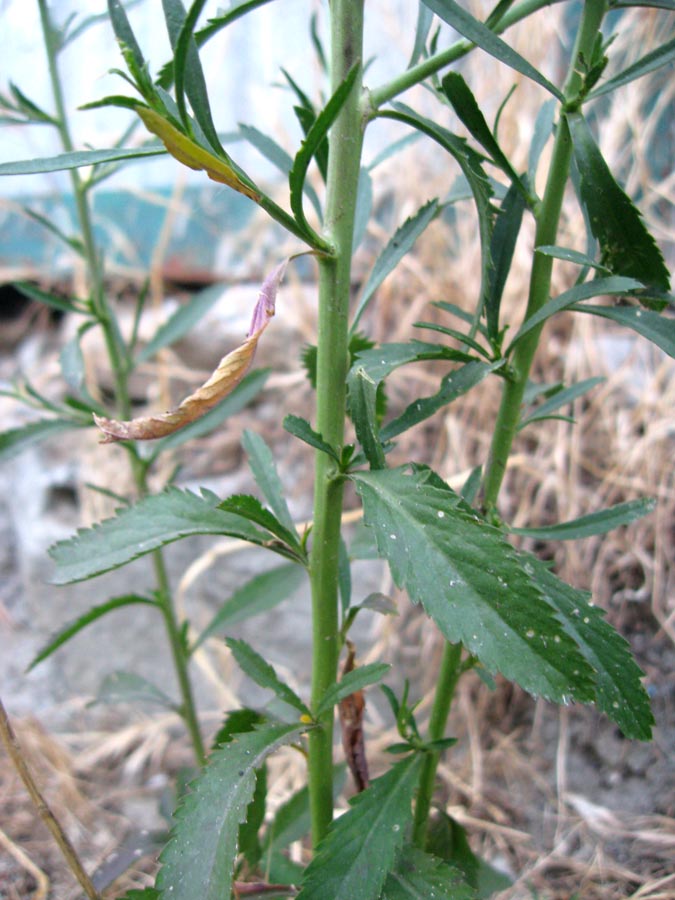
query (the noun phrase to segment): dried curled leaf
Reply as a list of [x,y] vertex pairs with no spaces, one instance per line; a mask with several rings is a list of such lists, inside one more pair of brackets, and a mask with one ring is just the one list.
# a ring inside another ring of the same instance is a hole
[[170,155],[185,165],[195,170],[204,170],[211,180],[224,184],[258,202],[261,196],[253,186],[243,181],[235,169],[224,160],[206,150],[180,131],[156,111],[144,106],[139,106],[135,109],[148,130],[160,138]]
[[[363,721],[365,710],[365,701],[363,691],[358,690],[339,701],[338,710],[342,734],[342,742],[346,760],[353,777],[358,793],[366,790],[369,785],[369,774],[365,746],[363,727]],[[343,677],[355,668],[355,648],[351,641],[347,641],[348,655],[343,668]]]
[[102,444],[125,440],[149,440],[164,437],[191,423],[204,415],[225,398],[239,384],[252,363],[259,338],[275,312],[276,295],[289,260],[285,259],[263,282],[254,311],[248,335],[242,344],[222,359],[217,368],[205,384],[184,400],[176,409],[160,415],[139,418],[129,421],[117,421],[94,415],[95,422],[105,435]]

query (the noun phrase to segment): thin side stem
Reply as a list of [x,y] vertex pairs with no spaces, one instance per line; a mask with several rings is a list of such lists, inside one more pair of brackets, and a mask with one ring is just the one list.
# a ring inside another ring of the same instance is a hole
[[[374,110],[418,84],[469,53],[476,47],[475,43],[465,39],[461,39],[448,48],[432,56],[381,86],[370,91],[371,104]],[[562,0],[525,0],[521,4],[508,10],[490,29],[496,34],[500,34],[514,24],[528,17],[537,11]]]
[[0,699],[0,737],[40,817],[53,836],[70,868],[89,900],[102,900],[83,867],[75,849],[38,787],[27,764],[3,704]]
[[[444,737],[447,721],[456,687],[463,670],[461,666],[462,645],[445,642],[437,686],[428,729],[428,737],[430,741],[439,740]],[[413,843],[421,849],[425,848],[428,830],[429,817],[436,779],[436,774],[440,756],[440,752],[428,752],[421,773],[415,809],[413,832]]]
[[[483,486],[483,506],[486,511],[494,510],[519,422],[522,401],[533,360],[544,324],[531,330],[516,346],[511,362],[513,376],[504,383],[501,403],[496,422]],[[542,203],[537,215],[535,239],[535,247],[555,243],[564,193],[568,178],[572,152],[570,133],[563,112],[558,124],[547,182]],[[563,93],[567,102],[575,102],[582,79],[579,69],[580,58],[589,59],[606,10],[606,0],[586,0]],[[549,299],[553,258],[535,252],[533,262],[525,321],[541,308]]]
[[[364,122],[361,107],[362,84],[360,71],[352,90],[331,131],[324,235],[334,250],[335,258],[319,258],[319,305],[316,427],[326,441],[340,449],[344,442],[345,387],[348,364],[348,324],[350,293],[351,255]],[[313,649],[311,703],[315,709],[329,686],[336,680],[339,648],[338,597],[338,562],[343,492],[342,481],[335,462],[324,453],[317,451],[315,473],[314,520],[310,566],[312,593]],[[310,732],[308,772],[313,845],[317,844],[325,834],[333,815],[333,711],[320,717],[320,727]],[[356,62],[362,62],[363,0],[332,0],[330,8],[331,22],[331,65],[332,91],[336,90]]]

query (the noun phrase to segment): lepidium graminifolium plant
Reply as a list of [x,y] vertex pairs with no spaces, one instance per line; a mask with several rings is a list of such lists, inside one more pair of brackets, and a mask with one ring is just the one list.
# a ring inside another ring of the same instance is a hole
[[[226,641],[242,671],[277,698],[286,713],[240,709],[227,717],[199,774],[179,804],[154,887],[129,893],[128,899],[214,900],[247,894],[319,900],[402,900],[420,896],[451,900],[488,897],[509,883],[471,852],[461,827],[433,804],[437,763],[454,742],[445,729],[455,687],[466,671],[501,675],[551,702],[596,704],[629,738],[649,740],[653,721],[641,674],[626,645],[585,593],[563,582],[537,557],[514,549],[499,511],[499,492],[517,431],[558,413],[592,384],[537,388],[528,376],[548,319],[563,310],[608,318],[642,335],[675,357],[669,274],[657,244],[602,156],[589,120],[603,112],[596,100],[675,59],[675,40],[657,47],[613,77],[606,74],[612,38],[602,30],[610,5],[604,0],[588,0],[575,10],[565,80],[554,84],[508,44],[508,27],[548,6],[543,0],[499,1],[484,22],[453,0],[423,0],[408,67],[383,85],[365,83],[363,0],[333,0],[325,9],[327,42],[314,18],[307,24],[327,82],[319,105],[315,85],[300,85],[286,74],[304,139],[293,154],[251,124],[240,133],[288,176],[288,202],[279,204],[223,148],[214,120],[198,50],[224,29],[266,5],[266,0],[249,0],[199,26],[205,0],[162,2],[174,58],[154,78],[119,0],[109,0],[109,14],[126,67],[126,92],[96,102],[129,108],[175,160],[248,197],[298,240],[298,251],[313,254],[319,279],[318,332],[304,360],[317,397],[312,421],[292,414],[283,421],[288,432],[316,449],[312,530],[300,534],[289,512],[270,448],[253,432],[242,438],[262,497],[188,493],[175,487],[139,501],[51,549],[58,584],[74,583],[116,568],[191,533],[231,535],[284,557],[283,578],[309,573],[313,649],[310,697],[302,698],[243,640]],[[369,214],[368,166],[362,153],[365,129],[383,117],[426,139],[463,181],[475,204],[481,247],[481,283],[472,314],[440,300],[450,324],[427,326],[437,337],[376,346],[358,329],[365,309],[375,316],[378,287],[450,201],[431,197],[390,236],[356,299],[349,293],[356,226]],[[348,482],[356,489],[369,539],[391,570],[393,581],[423,607],[446,641],[429,722],[418,723],[409,687],[400,696],[384,683],[400,739],[391,749],[393,762],[379,778],[369,781],[362,727],[363,689],[385,678],[386,665],[357,666],[348,636],[363,607],[389,610],[381,596],[352,604],[348,566],[356,552],[342,538],[343,489]],[[416,459],[392,468],[386,459],[397,437],[489,378],[497,380],[502,397],[487,458],[458,494],[432,469]],[[543,104],[535,126],[527,173],[519,172],[503,150],[466,80],[452,65],[469,52],[488,54],[541,87]],[[169,414],[132,421],[96,413],[107,440],[122,440],[139,459],[144,458],[131,440],[171,440],[188,418],[192,429],[213,396],[224,397],[250,361],[251,343],[226,357],[208,384]],[[391,371],[414,362],[442,360],[455,364],[432,396],[417,397],[399,416],[387,417],[383,388]],[[266,816],[266,759],[279,748],[291,745],[307,758],[307,785],[270,818]],[[528,215],[536,223],[529,296],[513,321],[506,321],[501,302],[521,224]],[[546,529],[546,539],[580,538],[608,531],[650,511],[648,498],[604,510]],[[556,243],[563,193],[572,183],[588,224],[586,253]],[[358,791],[347,812],[333,822],[334,797],[339,783],[334,757],[333,726],[336,706],[340,714],[343,742]],[[4,165],[4,174],[116,161],[148,150],[71,151],[52,160]],[[185,657],[270,588],[261,575],[225,603],[214,621],[185,651]],[[277,260],[261,291],[248,341],[256,343],[271,312],[285,260]],[[431,119],[400,100],[408,87],[428,84],[439,104]],[[550,291],[555,258],[578,266],[577,283],[559,295]],[[283,851],[309,830],[312,854],[306,867],[291,861]],[[470,135],[461,138],[445,126],[451,108]],[[443,48],[442,21],[463,37]],[[346,419],[353,423],[357,444],[345,443]],[[552,142],[547,172],[540,172],[542,150]],[[543,196],[535,191],[535,173],[543,177]],[[315,166],[321,190],[307,176]]]

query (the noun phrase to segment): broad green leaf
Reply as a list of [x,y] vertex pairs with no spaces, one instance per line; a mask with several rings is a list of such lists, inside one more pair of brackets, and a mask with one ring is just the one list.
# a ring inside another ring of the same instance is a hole
[[424,3],[444,21],[469,40],[489,54],[542,86],[562,102],[564,98],[563,94],[539,71],[482,23],[452,0],[423,0]]
[[158,440],[154,445],[151,459],[156,459],[165,450],[177,448],[187,442],[210,433],[220,426],[226,419],[237,413],[249,404],[262,390],[270,374],[270,369],[258,369],[248,373],[231,393],[224,398],[219,404],[203,416],[176,432]]
[[297,416],[288,414],[284,419],[283,426],[286,431],[314,448],[322,451],[339,463],[340,459],[335,449],[325,442],[320,434],[313,430],[307,420]]
[[279,679],[273,667],[269,664],[249,645],[241,639],[227,638],[225,642],[233,654],[237,662],[246,675],[258,685],[272,692],[285,703],[294,708],[303,715],[312,718],[309,709],[291,688]]
[[569,521],[546,527],[524,528],[509,528],[510,533],[525,536],[535,537],[540,540],[563,540],[578,539],[600,534],[604,534],[616,528],[630,523],[651,513],[655,507],[655,500],[648,498],[644,498],[619,504],[609,508]]
[[163,154],[167,151],[162,147],[141,147],[133,149],[116,148],[103,150],[90,150],[69,152],[50,157],[4,163],[0,164],[0,176],[7,175],[16,175],[39,174],[71,169],[115,161],[149,157]]
[[144,889],[133,889],[127,892],[120,900],[160,900],[160,892],[154,888],[146,888]]
[[577,113],[568,115],[567,119],[573,144],[574,154],[580,177],[580,193],[582,202],[587,209],[592,232],[600,244],[601,252],[601,262],[616,274],[637,279],[648,287],[660,291],[668,291],[670,286],[669,275],[660,250],[644,224],[641,214],[615,180],[602,155],[583,116]]
[[531,410],[529,414],[519,423],[518,431],[532,423],[549,417],[562,406],[570,403],[587,393],[594,387],[606,380],[601,377],[594,377],[582,381],[567,388],[562,387],[551,392],[546,392],[547,399]]
[[222,900],[231,894],[233,868],[237,851],[239,828],[254,794],[257,770],[269,755],[277,749],[298,739],[307,726],[287,725],[268,725],[250,733],[242,734],[213,751],[203,774],[194,782],[177,811],[171,837],[160,857],[161,867],[156,881],[161,896],[173,900]]
[[385,111],[378,114],[382,117],[395,119],[417,129],[428,136],[446,150],[458,163],[471,191],[476,207],[481,247],[481,272],[480,305],[481,311],[486,293],[491,263],[490,250],[495,211],[491,203],[494,192],[491,183],[482,166],[483,158],[463,140],[429,119],[420,116],[412,110],[400,103],[395,103],[395,111]]
[[492,674],[498,670],[533,694],[557,701],[571,696],[583,702],[593,701],[593,672],[556,618],[537,584],[533,581],[520,555],[510,546],[501,532],[478,518],[439,478],[424,468],[407,475],[403,468],[353,473],[351,477],[364,504],[364,521],[375,533],[380,555],[388,561],[396,585],[406,588],[412,601],[421,603],[450,643],[462,643]]
[[104,678],[93,701],[88,705],[127,703],[149,703],[168,709],[177,711],[178,707],[176,703],[158,687],[143,677],[133,673],[119,670],[111,673]]
[[426,849],[432,854],[452,866],[454,870],[459,870],[474,892],[471,896],[477,900],[489,900],[495,892],[507,889],[511,886],[511,880],[493,868],[471,850],[466,832],[462,825],[450,816],[438,809],[434,815],[430,824]]
[[[634,63],[624,69],[617,75],[609,79],[589,93],[586,99],[589,100],[606,94],[665,65],[672,63],[675,59],[675,38],[643,56]],[[669,7],[675,12],[675,2]]]
[[492,263],[488,279],[488,286],[485,301],[485,314],[489,339],[494,344],[498,341],[500,309],[503,293],[511,266],[525,208],[525,197],[514,182],[509,189],[502,203],[494,224],[490,252]]
[[287,563],[256,576],[239,588],[221,607],[194,643],[192,650],[196,649],[209,637],[222,633],[225,628],[272,609],[295,592],[305,580],[306,572],[302,567],[293,563]]
[[83,427],[83,423],[68,419],[56,418],[54,419],[44,419],[0,433],[0,461],[8,459],[20,453],[27,447],[45,440],[64,431],[79,427]]
[[133,506],[119,510],[115,516],[87,529],[80,529],[74,537],[51,546],[49,553],[56,565],[53,584],[66,584],[84,580],[123,565],[158,548],[188,535],[205,534],[226,535],[256,544],[265,544],[273,540],[273,535],[268,531],[259,529],[243,516],[220,509],[220,498],[204,491],[201,496],[171,487],[161,493],[143,498]]
[[460,871],[437,858],[414,847],[407,847],[401,855],[394,870],[388,875],[380,900],[427,900],[427,898],[438,898],[444,900],[475,900],[476,896],[475,892],[464,880]]
[[133,605],[144,605],[157,606],[152,599],[134,594],[130,594],[112,598],[102,604],[96,606],[60,630],[38,653],[31,662],[27,669],[29,671],[90,624],[113,610]]
[[529,557],[528,561],[533,577],[544,594],[547,603],[555,610],[567,633],[575,642],[594,671],[596,705],[617,724],[625,736],[633,739],[650,740],[654,721],[648,696],[640,680],[643,674],[632,657],[628,643],[605,621],[603,611],[589,603],[589,595],[566,584],[554,576],[544,564],[534,557]]
[[410,252],[416,241],[426,228],[437,216],[440,210],[438,200],[434,199],[424,205],[401,225],[389,241],[375,263],[362,292],[354,317],[351,328],[352,334],[357,328],[359,321],[369,302],[386,277],[391,273],[405,255]]
[[294,160],[289,176],[290,198],[291,208],[298,224],[309,234],[313,234],[304,214],[302,199],[307,170],[311,161],[345,103],[353,87],[360,64],[355,64],[334,93],[309,130]]
[[551,98],[543,103],[537,115],[534,126],[534,131],[528,155],[528,179],[530,186],[534,191],[537,170],[542,153],[552,133],[555,114],[557,106],[555,99]]
[[467,392],[503,364],[501,360],[491,363],[487,363],[475,360],[468,363],[443,377],[439,390],[436,394],[413,401],[402,414],[383,427],[380,436],[381,441],[388,441],[434,414],[439,410]]
[[318,719],[325,713],[329,711],[344,698],[361,689],[378,681],[385,676],[391,667],[387,664],[377,663],[358,667],[343,675],[340,681],[333,684],[325,693],[318,706],[315,714]]
[[[581,301],[599,296],[626,295],[643,285],[634,279],[620,276],[607,276],[577,285],[549,301],[525,321],[513,338],[506,353],[510,354],[517,342],[534,328],[539,326],[554,314],[570,308]],[[578,307],[582,310],[586,307]]]
[[617,323],[631,329],[649,340],[670,356],[675,358],[675,320],[671,318],[649,310],[628,306],[607,307],[584,304],[573,308],[577,311],[613,320]]
[[567,248],[551,245],[543,245],[535,248],[535,252],[548,256],[571,262],[584,267],[590,267],[600,271],[604,274],[611,274],[611,271],[605,266],[600,264],[587,254]]
[[186,303],[181,305],[157,330],[150,341],[139,351],[137,358],[139,364],[152,358],[161,350],[175,343],[187,334],[205,315],[223,295],[223,285],[214,285],[198,293]]
[[333,823],[325,839],[320,843],[306,871],[297,900],[378,900],[388,874],[394,867],[396,859],[406,839],[407,827],[412,819],[412,800],[416,789],[422,762],[422,755],[413,755],[396,764],[384,775],[373,781],[369,788],[352,799],[350,809]]
[[349,411],[354,424],[357,436],[372,469],[383,469],[386,465],[384,451],[379,436],[379,428],[376,411],[376,398],[378,382],[371,378],[365,368],[357,363],[350,372],[348,381],[349,389]]
[[442,89],[460,119],[470,133],[486,151],[495,164],[505,173],[522,194],[525,190],[517,174],[501,149],[488,125],[472,92],[461,74],[457,72],[450,72],[442,80]]
[[248,462],[256,482],[275,516],[288,530],[292,534],[298,535],[283,494],[283,487],[277,471],[273,455],[270,449],[261,436],[249,430],[245,430],[242,437],[242,446],[248,457]]

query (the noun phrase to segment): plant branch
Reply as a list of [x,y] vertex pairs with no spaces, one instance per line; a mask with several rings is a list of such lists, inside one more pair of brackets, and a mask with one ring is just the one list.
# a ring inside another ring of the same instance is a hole
[[[475,43],[465,39],[461,39],[448,48],[432,56],[381,86],[370,91],[370,100],[373,111],[379,109],[382,105],[466,55],[476,47]],[[536,12],[561,0],[525,0],[521,4],[506,11],[503,16],[493,23],[491,30],[496,34],[500,34],[514,24]]]
[[[345,388],[348,365],[348,326],[352,241],[364,122],[361,109],[362,80],[360,70],[353,87],[331,130],[324,235],[335,250],[335,258],[319,258],[319,314],[317,370],[317,429],[327,443],[339,450],[343,446],[346,402]],[[336,461],[319,450],[316,455],[313,535],[310,565],[312,592],[313,649],[312,672],[312,707],[316,709],[326,690],[336,680],[339,648],[338,601],[338,564],[343,488]],[[309,784],[313,845],[320,841],[332,820],[333,802],[332,775],[333,710],[319,718],[320,726],[309,734]],[[354,65],[362,60],[363,0],[334,0],[331,4],[331,63],[332,91],[336,90]]]
[[[523,397],[533,360],[544,324],[532,329],[516,346],[511,361],[512,377],[504,383],[501,403],[494,430],[483,486],[483,507],[488,512],[494,510],[519,422]],[[571,139],[564,112],[558,123],[546,187],[541,205],[536,216],[535,247],[555,244],[564,193],[568,178],[572,153]],[[576,100],[581,82],[579,62],[581,58],[589,59],[606,10],[606,0],[586,0],[563,92],[567,103]],[[525,322],[549,300],[553,257],[535,253],[533,263]]]
[[8,717],[2,700],[0,700],[0,737],[40,817],[53,836],[61,851],[67,863],[89,900],[101,900],[100,896],[83,867],[75,849],[39,789],[27,764]]

